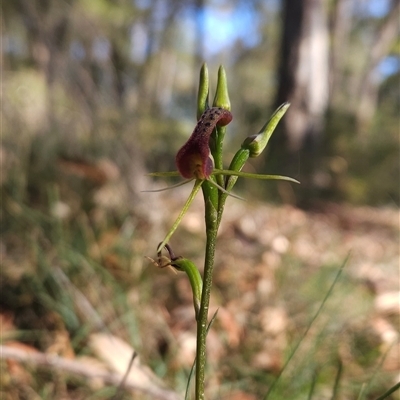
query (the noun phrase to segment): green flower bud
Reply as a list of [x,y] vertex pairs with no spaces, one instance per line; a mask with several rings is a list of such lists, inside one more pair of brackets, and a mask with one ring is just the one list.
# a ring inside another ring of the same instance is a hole
[[241,145],[242,149],[246,149],[250,152],[249,156],[253,158],[259,156],[263,151],[267,145],[271,136],[280,120],[286,112],[290,105],[289,103],[284,103],[276,110],[270,119],[262,128],[258,134],[247,137]]
[[201,68],[200,73],[199,85],[197,101],[197,120],[199,120],[202,114],[209,108],[208,104],[209,90],[209,78],[207,65],[204,63]]
[[231,106],[228,91],[228,87],[226,74],[225,70],[223,66],[220,66],[218,72],[218,78],[216,91],[213,103],[214,108],[215,107],[220,107],[226,110],[231,111]]

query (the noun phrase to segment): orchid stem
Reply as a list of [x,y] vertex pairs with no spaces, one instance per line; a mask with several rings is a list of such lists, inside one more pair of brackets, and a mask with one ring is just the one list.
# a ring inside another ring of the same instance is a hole
[[205,208],[206,232],[206,245],[204,269],[203,282],[203,288],[197,324],[197,338],[196,361],[196,383],[195,400],[204,400],[205,393],[205,379],[206,357],[206,343],[208,319],[208,315],[212,284],[216,239],[219,226],[219,223],[217,219],[218,213],[211,201],[205,201]]

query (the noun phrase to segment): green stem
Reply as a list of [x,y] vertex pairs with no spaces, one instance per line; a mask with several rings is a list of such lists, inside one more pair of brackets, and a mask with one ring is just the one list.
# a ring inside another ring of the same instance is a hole
[[213,275],[215,250],[217,235],[221,220],[227,195],[221,191],[217,191],[217,199],[212,197],[210,192],[208,192],[210,184],[208,181],[203,184],[203,191],[205,203],[206,239],[206,247],[204,268],[203,281],[203,287],[200,308],[197,323],[197,337],[196,360],[196,381],[195,400],[204,400],[205,392],[206,343],[209,305],[210,301]]
[[212,202],[208,198],[205,202],[206,237],[206,246],[204,270],[203,281],[203,288],[199,313],[197,323],[197,338],[196,361],[196,379],[195,400],[204,400],[205,382],[206,352],[206,343],[208,319],[208,315],[212,284],[216,239],[219,225],[217,221],[218,214]]

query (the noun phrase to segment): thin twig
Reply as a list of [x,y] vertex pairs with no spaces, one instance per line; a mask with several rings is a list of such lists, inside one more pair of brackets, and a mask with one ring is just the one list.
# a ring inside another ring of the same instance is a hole
[[383,400],[389,397],[389,396],[400,388],[400,382],[399,382],[393,386],[386,392],[383,395],[376,399],[377,400]]
[[[0,359],[15,360],[21,362],[49,368],[59,370],[90,379],[99,378],[108,384],[118,386],[123,378],[122,374],[110,371],[103,367],[90,365],[86,362],[76,360],[72,360],[57,356],[40,353],[32,353],[13,347],[4,345],[0,345]],[[140,391],[149,395],[154,399],[167,400],[180,400],[183,398],[175,392],[155,385],[142,387],[137,383],[130,380],[126,380],[123,385],[124,389]]]
[[122,397],[122,392],[125,386],[126,381],[128,377],[134,361],[137,355],[136,351],[134,350],[132,354],[132,356],[126,371],[117,389],[115,394],[111,400],[117,400]]

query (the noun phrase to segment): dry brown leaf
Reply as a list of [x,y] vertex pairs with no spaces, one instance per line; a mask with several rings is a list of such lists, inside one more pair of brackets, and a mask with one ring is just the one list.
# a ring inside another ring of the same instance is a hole
[[112,180],[116,180],[120,175],[119,170],[115,163],[110,160],[106,159],[102,159],[95,163],[90,163],[84,160],[73,160],[59,159],[58,164],[62,171],[69,174],[75,175],[93,182],[95,184],[102,185],[108,181]]
[[3,338],[7,333],[7,332],[11,332],[15,330],[16,328],[13,321],[14,321],[14,313],[10,311],[4,311],[0,312],[0,320],[1,334]]
[[383,293],[377,296],[375,300],[375,309],[379,314],[392,315],[400,315],[400,291],[389,292]]
[[[218,314],[217,319],[218,323],[222,326],[225,331],[227,335],[228,341],[229,346],[233,347],[237,347],[240,343],[240,339],[244,331],[235,318],[234,314],[231,313],[228,309],[223,307],[218,307]],[[209,311],[212,316],[216,310],[216,307],[214,307]]]
[[177,339],[177,349],[176,360],[178,364],[177,368],[182,368],[182,367],[190,369],[192,365],[195,358],[196,352],[196,334],[189,332],[181,332]]
[[[122,381],[124,374],[113,372],[110,373],[103,365],[96,365],[92,363],[88,363],[84,360],[80,359],[69,360],[62,357],[37,352],[31,353],[28,351],[10,346],[0,345],[0,358],[10,361],[15,361],[49,368],[53,371],[63,371],[75,374],[82,377],[92,380],[97,381],[97,385],[102,385],[102,381],[117,387]],[[133,379],[129,376],[124,383],[124,388],[143,391],[150,395],[155,399],[172,400],[180,400],[181,396],[170,390],[162,388],[159,384],[144,382],[139,381],[144,375],[139,373]],[[130,375],[136,372],[140,369],[134,367]]]
[[278,350],[274,349],[273,342],[269,341],[264,350],[255,355],[251,363],[252,366],[258,369],[269,371],[275,374],[279,373],[279,372],[282,367],[283,361],[282,352]]
[[283,335],[287,329],[288,323],[287,313],[285,309],[281,307],[265,307],[260,314],[260,319],[262,327],[264,331],[267,335],[275,337],[279,335]]
[[[26,370],[25,366],[18,361],[11,359],[7,359],[7,363],[8,371],[11,377],[19,382],[24,383],[29,385],[32,381],[32,377],[30,373]],[[29,354],[37,354],[40,352],[35,348],[20,342],[16,342],[12,341],[13,342],[7,342],[7,346],[16,349],[21,350]]]
[[[109,368],[122,375],[126,373],[133,354],[135,350],[127,343],[118,337],[109,334],[97,333],[89,336],[89,346],[94,353],[109,366]],[[142,365],[138,356],[134,360],[133,364],[127,378],[127,382],[131,383],[144,390],[147,390],[156,386],[163,387],[162,383],[156,375],[148,368]]]
[[47,354],[58,355],[63,357],[67,359],[71,359],[75,358],[75,353],[71,344],[70,339],[69,333],[65,330],[59,330],[55,332],[53,339],[53,343],[49,347],[46,352]]
[[396,372],[400,371],[400,342],[396,342],[398,343],[394,343],[388,350],[387,353],[383,362],[382,369],[389,372]]

